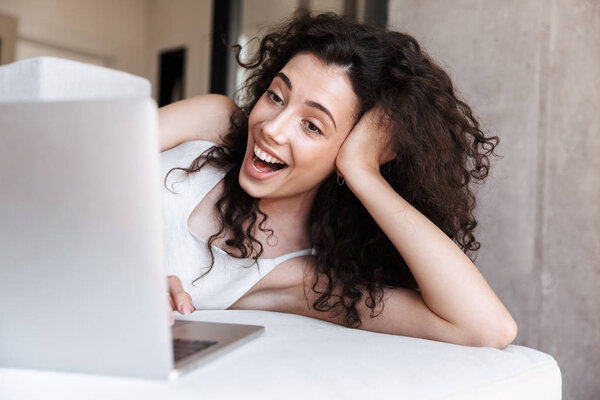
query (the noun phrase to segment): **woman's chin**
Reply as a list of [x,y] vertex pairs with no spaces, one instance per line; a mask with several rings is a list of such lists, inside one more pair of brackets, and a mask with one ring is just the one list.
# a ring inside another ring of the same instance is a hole
[[240,186],[250,197],[257,198],[262,198],[261,193],[261,191],[256,186],[252,184],[251,179],[248,178],[250,177],[245,176],[244,171],[240,171],[239,177],[238,178],[238,182]]

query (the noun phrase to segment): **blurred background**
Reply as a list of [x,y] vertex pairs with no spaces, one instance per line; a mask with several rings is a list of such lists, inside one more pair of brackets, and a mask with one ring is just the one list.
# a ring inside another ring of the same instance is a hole
[[256,48],[256,37],[268,26],[289,17],[295,9],[325,10],[354,16],[385,26],[387,13],[387,2],[379,0],[316,0],[310,1],[288,0],[85,0],[0,0],[0,35],[3,44],[0,54],[0,64],[43,55],[61,57],[122,70],[147,78],[152,84],[154,97],[161,106],[176,100],[211,92],[232,95],[243,76],[243,71],[237,67],[233,54],[223,43],[246,45],[242,56]]
[[243,76],[223,42],[246,44],[243,53],[250,55],[265,27],[289,17],[296,8],[340,13],[411,34],[451,76],[459,93],[471,106],[487,134],[500,136],[499,158],[486,184],[478,188],[478,239],[483,243],[476,264],[519,323],[519,335],[514,343],[538,349],[554,356],[562,370],[564,399],[600,399],[600,33],[600,0],[167,0],[0,0],[0,64],[42,55],[56,56],[118,69],[147,78],[152,82],[153,96],[160,105],[206,93],[223,93],[232,96]]

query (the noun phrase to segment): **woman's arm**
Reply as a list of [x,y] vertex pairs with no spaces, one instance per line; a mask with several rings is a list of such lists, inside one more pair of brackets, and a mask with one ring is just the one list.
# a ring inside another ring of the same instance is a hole
[[229,128],[231,115],[237,107],[233,101],[225,96],[212,94],[195,97],[177,102],[160,108],[158,112],[159,124],[160,150],[164,151],[189,140],[204,140],[216,143],[221,143],[221,137],[225,135]]
[[381,128],[372,122],[373,112],[365,115],[349,135],[338,155],[336,166],[350,188],[399,251],[419,285],[420,293],[402,289],[388,290],[386,296],[385,311],[378,317],[372,320],[366,315],[367,309],[363,307],[361,318],[365,329],[464,344],[503,348],[513,340],[517,332],[517,326],[509,313],[472,262],[449,237],[427,218],[395,192],[380,174],[379,167],[383,162],[391,159],[390,146],[382,139]]

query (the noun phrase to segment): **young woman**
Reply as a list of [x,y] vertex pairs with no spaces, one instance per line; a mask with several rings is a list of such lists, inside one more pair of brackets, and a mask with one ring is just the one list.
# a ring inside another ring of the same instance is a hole
[[[498,137],[485,137],[467,105],[456,97],[449,76],[421,50],[416,40],[406,34],[382,30],[331,14],[311,16],[304,12],[264,37],[254,58],[240,64],[251,71],[245,85],[246,97],[239,108],[222,95],[199,96],[164,107],[159,111],[162,151],[190,141],[202,140],[214,143],[206,151],[175,157],[172,149],[162,154],[170,171],[164,183],[178,173],[188,184],[170,186],[172,199],[188,198],[178,205],[167,199],[167,208],[184,210],[170,214],[170,223],[187,228],[170,233],[169,240],[178,246],[171,253],[169,282],[171,306],[185,315],[199,308],[258,309],[294,313],[372,331],[478,346],[506,347],[518,332],[514,321],[471,260],[479,247],[473,233],[477,223],[474,216],[475,200],[470,184],[485,179]],[[212,181],[197,177],[204,174],[215,177]]]

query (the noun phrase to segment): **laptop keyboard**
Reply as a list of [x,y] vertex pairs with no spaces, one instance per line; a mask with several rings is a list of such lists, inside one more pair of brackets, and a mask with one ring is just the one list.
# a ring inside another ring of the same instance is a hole
[[173,339],[174,358],[176,362],[193,355],[209,347],[218,343],[219,342],[213,341],[192,340],[180,339]]

